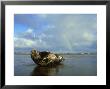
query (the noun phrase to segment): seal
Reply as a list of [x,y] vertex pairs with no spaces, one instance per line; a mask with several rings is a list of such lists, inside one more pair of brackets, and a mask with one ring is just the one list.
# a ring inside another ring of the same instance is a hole
[[56,65],[65,60],[64,59],[62,56],[61,56],[57,54],[52,53],[47,51],[41,51],[43,52],[37,51],[34,49],[31,51],[31,57],[32,59],[37,65],[42,66],[51,66],[49,65],[53,66],[51,65]]

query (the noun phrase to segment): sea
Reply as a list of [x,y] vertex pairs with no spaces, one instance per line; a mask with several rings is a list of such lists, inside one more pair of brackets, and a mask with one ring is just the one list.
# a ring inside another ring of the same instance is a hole
[[56,66],[50,67],[40,67],[36,64],[35,64],[31,58],[32,57],[28,54],[14,54],[14,76],[97,76],[97,55],[95,54],[61,54],[59,55],[63,56],[65,60],[61,63]]

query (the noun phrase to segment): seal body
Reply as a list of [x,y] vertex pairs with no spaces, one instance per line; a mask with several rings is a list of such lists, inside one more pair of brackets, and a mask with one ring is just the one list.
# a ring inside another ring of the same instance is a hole
[[61,56],[60,55],[49,52],[45,51],[41,52],[35,51],[37,50],[32,50],[31,53],[31,57],[34,62],[38,65],[41,66],[51,66],[59,64],[60,62],[64,61],[64,58]]

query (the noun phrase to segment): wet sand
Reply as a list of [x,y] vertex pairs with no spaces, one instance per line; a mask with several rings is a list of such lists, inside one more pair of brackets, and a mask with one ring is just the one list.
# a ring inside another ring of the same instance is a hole
[[97,74],[97,55],[74,55],[62,54],[61,57],[62,55],[65,59],[65,61],[60,64],[56,66],[50,67],[40,67],[35,64],[32,60],[30,56],[31,55],[15,55],[14,58],[14,75],[17,76],[96,76]]

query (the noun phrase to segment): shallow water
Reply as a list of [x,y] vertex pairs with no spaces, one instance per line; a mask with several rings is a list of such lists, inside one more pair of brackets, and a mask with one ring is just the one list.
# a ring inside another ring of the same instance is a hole
[[15,60],[14,63],[14,75],[17,76],[96,76],[97,74],[97,56],[95,55],[60,55],[63,56],[65,59],[65,61],[64,61],[60,64],[58,66],[50,67],[38,67],[32,60],[30,56],[31,55],[15,55],[14,60]]

